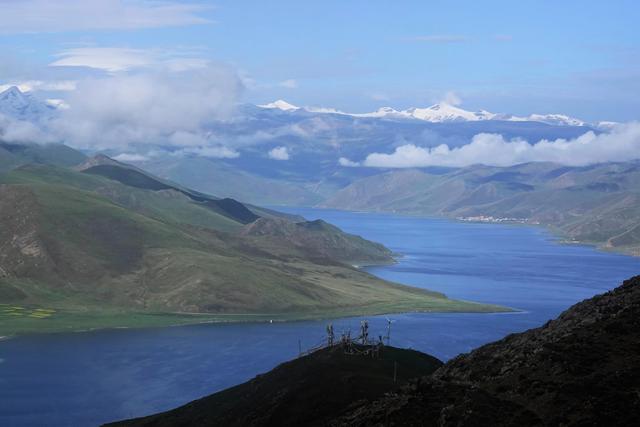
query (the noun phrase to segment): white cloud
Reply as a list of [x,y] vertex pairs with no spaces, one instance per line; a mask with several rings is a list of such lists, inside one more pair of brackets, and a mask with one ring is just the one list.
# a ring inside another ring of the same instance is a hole
[[205,135],[199,133],[189,132],[180,130],[168,136],[169,145],[180,147],[197,147],[209,144]]
[[278,86],[285,88],[291,89],[295,89],[299,87],[297,80],[293,79],[287,79],[289,80],[280,81],[282,82],[278,83]]
[[99,78],[89,78],[78,82],[76,91],[70,93],[66,100],[70,108],[60,112],[60,118],[52,123],[52,130],[62,137],[66,142],[75,147],[99,149],[121,147],[137,144],[184,146],[210,146],[207,127],[215,121],[227,118],[233,110],[242,88],[235,71],[225,66],[211,65],[205,68],[176,72],[166,70],[120,73]]
[[86,47],[84,48],[78,48],[68,49],[56,55],[59,59],[50,64],[52,66],[75,66],[86,67],[104,70],[111,72],[124,71],[132,68],[149,66],[157,61],[153,52],[148,50],[124,48],[104,47]]
[[286,146],[280,146],[272,149],[268,152],[268,157],[275,160],[288,160],[290,159],[290,155]]
[[11,143],[33,143],[44,144],[57,142],[55,137],[51,134],[42,130],[41,128],[32,123],[11,118],[0,113],[0,141]]
[[192,25],[211,23],[201,13],[210,10],[211,6],[173,1],[121,0],[91,0],[87,1],[67,0],[10,0],[2,2],[0,17],[0,33],[27,33],[60,32],[91,30],[137,29]]
[[356,167],[360,166],[360,163],[352,161],[347,158],[343,157],[340,157],[338,161],[339,165],[340,165],[344,167]]
[[180,51],[160,49],[139,49],[116,47],[83,47],[64,50],[55,55],[60,58],[48,65],[56,67],[86,67],[113,73],[142,68],[162,69],[171,72],[178,72],[206,68],[211,65],[211,61],[197,56],[198,51],[180,50]]
[[590,131],[575,139],[542,140],[534,144],[521,139],[505,140],[502,135],[485,133],[475,135],[469,144],[453,149],[444,144],[433,148],[424,148],[411,144],[407,144],[397,147],[393,153],[372,153],[367,156],[361,165],[371,167],[400,168],[438,166],[462,167],[474,164],[482,164],[496,166],[507,166],[529,162],[552,162],[572,166],[580,166],[611,161],[626,161],[640,158],[640,123],[634,122],[614,127],[609,133],[596,134]]
[[140,162],[145,161],[149,159],[148,157],[140,154],[132,153],[122,153],[118,155],[113,157],[114,160],[125,162]]

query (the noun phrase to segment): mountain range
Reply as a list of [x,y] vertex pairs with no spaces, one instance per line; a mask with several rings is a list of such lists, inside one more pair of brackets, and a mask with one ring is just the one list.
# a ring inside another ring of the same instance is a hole
[[[316,205],[355,180],[380,173],[381,169],[362,167],[345,167],[344,159],[362,160],[372,153],[388,153],[400,146],[410,144],[422,147],[436,147],[444,143],[452,148],[464,146],[479,133],[494,133],[503,135],[505,139],[520,138],[532,141],[576,138],[588,132],[598,130],[586,125],[579,126],[569,125],[557,126],[539,122],[490,120],[429,122],[424,120],[397,118],[358,117],[349,115],[312,112],[302,109],[286,111],[276,108],[263,108],[250,105],[241,105],[234,119],[214,124],[211,131],[220,140],[237,149],[237,155],[229,158],[219,158],[161,147],[149,154],[149,147],[131,149],[138,157],[135,164],[159,176],[179,182],[201,191],[238,198],[260,204]],[[275,149],[286,151],[285,159],[274,159],[268,154]],[[106,154],[119,155],[115,150]],[[260,182],[269,183],[260,187]]]
[[[471,166],[460,168],[389,169],[345,166],[344,159],[362,159],[371,153],[388,153],[400,146],[410,144],[427,148],[445,144],[452,148],[464,146],[478,133],[497,133],[507,140],[516,138],[532,141],[576,138],[588,132],[599,133],[612,123],[591,124],[561,115],[534,115],[519,117],[482,111],[470,112],[448,104],[399,111],[388,107],[372,113],[354,114],[328,109],[301,107],[281,100],[261,106],[242,104],[231,119],[212,123],[209,131],[238,150],[236,156],[219,158],[182,150],[166,144],[131,146],[126,154],[133,165],[156,176],[199,192],[261,205],[291,205],[392,212],[495,222],[507,221],[546,225],[570,241],[585,242],[637,255],[640,246],[639,193],[636,162],[604,163],[591,166],[571,167],[548,163],[533,163],[504,167]],[[60,144],[43,145],[0,142],[0,171],[35,162],[67,166],[80,163],[85,154]],[[7,114],[39,122],[52,110],[32,95],[12,88],[0,94],[0,108]],[[286,154],[277,159],[268,154],[275,148]],[[122,150],[111,149],[103,152],[112,156],[123,155]]]
[[[561,114],[531,114],[527,116],[518,116],[510,114],[488,112],[487,110],[471,111],[465,110],[454,105],[443,102],[426,107],[413,107],[402,110],[397,110],[391,107],[382,107],[375,111],[363,113],[349,113],[334,108],[320,107],[299,107],[281,99],[267,104],[258,105],[259,108],[270,110],[277,110],[291,113],[332,114],[363,118],[402,119],[414,119],[433,123],[479,121],[496,120],[494,121],[536,122],[560,126],[610,126],[612,122],[601,122],[589,124],[582,120]],[[30,121],[38,121],[51,115],[64,104],[53,100],[42,101],[30,92],[22,92],[17,86],[11,86],[0,93],[0,113],[16,119]]]
[[[493,113],[484,110],[476,111],[469,111],[447,103],[437,103],[425,108],[414,107],[403,110],[397,110],[391,107],[382,107],[373,112],[363,113],[349,113],[332,108],[316,107],[298,107],[284,100],[278,100],[267,104],[259,105],[259,107],[267,109],[276,109],[287,112],[305,111],[311,113],[339,114],[353,117],[397,119],[415,119],[433,123],[452,122],[484,121],[488,120],[522,122],[536,122],[561,126],[588,126],[585,121],[562,114],[532,114],[528,116],[517,116],[509,114]],[[608,126],[612,122],[598,122],[590,126]]]

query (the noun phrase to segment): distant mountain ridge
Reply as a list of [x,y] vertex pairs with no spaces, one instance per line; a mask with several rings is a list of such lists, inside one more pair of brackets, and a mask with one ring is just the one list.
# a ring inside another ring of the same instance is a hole
[[[415,119],[433,123],[479,121],[491,120],[520,122],[528,121],[560,126],[588,126],[588,122],[562,114],[531,114],[527,116],[518,116],[510,114],[494,113],[485,110],[469,111],[443,101],[427,107],[413,107],[402,110],[397,110],[391,107],[382,107],[373,112],[357,113],[345,112],[334,108],[305,106],[300,107],[281,99],[270,103],[257,105],[258,108],[276,110],[293,113],[298,112],[304,112],[324,114],[334,114],[365,118],[408,119]],[[55,105],[39,100],[30,92],[22,92],[17,86],[12,86],[0,93],[0,113],[16,119],[35,122],[50,118],[57,109]],[[601,123],[603,128],[611,126],[613,122],[605,122],[590,124],[599,128]]]
[[[472,112],[447,103],[439,103],[423,108],[414,107],[403,110],[399,110],[389,107],[382,107],[376,111],[365,113],[349,113],[332,108],[316,107],[299,107],[283,100],[278,100],[270,103],[257,106],[266,109],[276,109],[287,112],[305,111],[312,113],[337,114],[355,117],[367,118],[412,119],[420,120],[433,123],[454,122],[485,121],[491,120],[500,121],[525,122],[525,121],[536,122],[559,126],[588,126],[587,122],[562,114],[532,114],[528,116],[518,116],[507,114],[493,113],[483,110]],[[609,127],[611,122],[606,122]]]
[[640,162],[608,163],[582,167],[569,167],[551,163],[530,163],[507,167],[492,167],[479,165],[456,169],[415,169],[387,171],[358,180],[339,191],[322,203],[323,207],[355,210],[392,212],[416,215],[434,215],[469,221],[538,224],[546,225],[569,241],[594,244],[606,249],[640,255]]

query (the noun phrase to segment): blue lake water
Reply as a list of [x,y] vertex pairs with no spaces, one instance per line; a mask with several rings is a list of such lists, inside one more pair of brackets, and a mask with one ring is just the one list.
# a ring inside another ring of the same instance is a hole
[[[298,354],[298,340],[306,349],[322,341],[326,321],[231,325],[203,325],[137,330],[109,330],[81,333],[24,336],[0,342],[0,426],[91,426],[110,421],[162,411],[247,380]],[[640,273],[640,259],[600,252],[590,247],[561,245],[543,229],[517,226],[461,223],[443,220],[307,209],[287,209],[311,219],[322,218],[348,231],[382,243],[403,256],[397,265],[367,268],[371,273],[390,280],[444,292],[450,297],[505,305],[522,310],[512,314],[393,314],[392,344],[421,350],[445,360],[511,333],[539,326],[576,302],[615,287],[624,279]],[[333,320],[336,330],[357,329],[361,318]],[[369,317],[373,335],[384,334],[386,322],[384,317]]]

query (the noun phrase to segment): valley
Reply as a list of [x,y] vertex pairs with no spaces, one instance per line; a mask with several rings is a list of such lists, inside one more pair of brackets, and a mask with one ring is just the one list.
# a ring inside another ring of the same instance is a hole
[[0,0],[0,427],[135,426],[316,427],[470,427],[633,425],[640,416],[640,275],[640,31],[640,5],[635,2],[496,2],[254,2],[187,0]]

